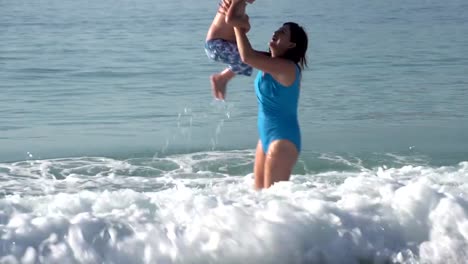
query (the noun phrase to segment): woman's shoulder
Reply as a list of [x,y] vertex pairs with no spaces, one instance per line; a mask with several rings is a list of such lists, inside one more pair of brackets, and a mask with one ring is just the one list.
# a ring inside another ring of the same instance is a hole
[[290,88],[295,86],[299,86],[299,85],[301,81],[301,69],[298,64],[293,63],[294,67],[294,72],[292,69],[293,65],[289,71],[287,78],[284,78],[290,80],[286,83],[283,79],[282,81],[278,80],[278,78],[266,72],[259,71],[257,78],[264,79],[264,80],[272,82],[281,87],[286,88]]

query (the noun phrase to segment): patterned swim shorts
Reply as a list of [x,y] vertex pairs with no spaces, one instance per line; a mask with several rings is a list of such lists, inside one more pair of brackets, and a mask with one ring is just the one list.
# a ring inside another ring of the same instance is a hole
[[242,62],[238,49],[235,43],[230,42],[222,39],[214,39],[208,40],[205,44],[205,51],[208,57],[214,61],[221,62],[227,64],[230,70],[237,74],[248,76],[251,76],[252,72],[252,67]]

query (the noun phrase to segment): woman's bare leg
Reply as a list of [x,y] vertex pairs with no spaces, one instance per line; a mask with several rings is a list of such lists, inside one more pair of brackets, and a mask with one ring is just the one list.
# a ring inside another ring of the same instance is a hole
[[255,160],[254,169],[255,185],[255,189],[258,190],[263,188],[264,184],[264,171],[265,155],[263,151],[262,145],[260,140],[259,139],[256,149]]
[[270,145],[268,151],[265,158],[264,173],[264,188],[268,188],[275,183],[281,181],[288,181],[295,165],[297,161],[299,154],[295,145],[291,141],[287,140],[274,140]]

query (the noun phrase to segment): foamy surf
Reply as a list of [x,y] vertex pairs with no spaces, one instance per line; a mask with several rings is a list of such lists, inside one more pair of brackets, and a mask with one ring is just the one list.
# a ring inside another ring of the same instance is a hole
[[106,158],[77,158],[19,162],[0,164],[0,177],[4,194],[0,202],[0,263],[286,263],[465,263],[468,258],[468,162],[462,162],[455,166],[433,167],[426,165],[407,165],[388,167],[365,168],[359,160],[321,154],[321,160],[331,160],[353,169],[310,172],[293,175],[291,181],[277,184],[270,189],[259,192],[252,190],[253,175],[245,172],[250,169],[253,153],[248,151],[198,153],[157,158],[122,160]]

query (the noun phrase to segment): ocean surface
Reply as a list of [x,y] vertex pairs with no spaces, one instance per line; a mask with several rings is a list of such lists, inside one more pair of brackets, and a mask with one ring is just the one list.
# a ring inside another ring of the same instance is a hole
[[289,181],[276,184],[268,190],[254,191],[252,170],[257,136],[256,120],[257,106],[252,77],[237,77],[228,86],[227,101],[215,101],[211,94],[209,76],[223,69],[223,65],[209,61],[204,51],[205,34],[216,11],[217,1],[83,0],[0,0],[0,263],[367,263],[468,263],[468,0],[356,1],[330,0],[258,0],[248,8],[252,28],[248,35],[255,49],[265,50],[274,30],[287,21],[295,21],[304,26],[309,36],[308,67],[303,73],[299,114],[304,149]]

